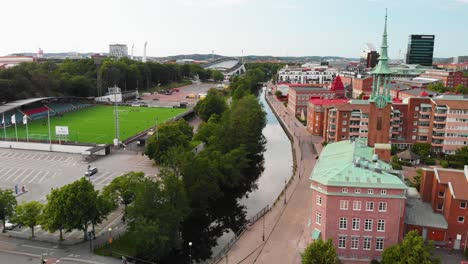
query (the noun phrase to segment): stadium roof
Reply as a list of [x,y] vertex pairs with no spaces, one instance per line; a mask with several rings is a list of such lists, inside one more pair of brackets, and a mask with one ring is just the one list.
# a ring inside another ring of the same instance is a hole
[[53,98],[55,97],[42,97],[40,98],[36,98],[20,100],[9,102],[0,106],[0,113],[3,113],[12,110],[21,106],[44,100]]

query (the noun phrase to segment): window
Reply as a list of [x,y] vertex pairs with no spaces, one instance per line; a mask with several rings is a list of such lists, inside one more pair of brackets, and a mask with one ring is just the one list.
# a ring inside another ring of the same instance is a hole
[[374,209],[374,202],[367,202],[366,205],[366,211],[373,211]]
[[321,219],[321,213],[317,212],[316,215],[316,223],[319,225],[321,225],[321,221],[322,217]]
[[346,236],[339,236],[339,239],[338,248],[346,248]]
[[342,132],[346,132],[348,130],[346,128],[342,128]]
[[438,195],[439,198],[444,198],[445,197],[445,193],[443,192],[439,192]]
[[437,206],[437,210],[443,210],[443,204],[438,204]]
[[463,216],[459,216],[458,218],[458,222],[460,223],[464,223],[464,217]]
[[360,192],[361,194],[361,189],[357,188],[355,189],[355,193],[359,194]]
[[348,193],[348,189],[346,188],[342,188],[342,193]]
[[382,117],[377,117],[377,125],[376,130],[382,130]]
[[461,202],[460,203],[460,208],[462,209],[466,209],[467,207],[467,201],[463,201]]
[[353,218],[352,221],[352,230],[359,230],[360,228],[360,219],[358,218]]
[[379,202],[379,211],[382,212],[386,212],[387,208],[387,203],[385,202]]
[[322,205],[322,197],[318,195],[317,195],[316,199],[316,203],[319,205]]
[[376,241],[376,250],[378,251],[382,251],[384,247],[384,238],[377,238]]
[[414,118],[418,118],[418,113],[415,113],[414,116]]
[[361,210],[361,201],[353,201],[353,210]]
[[385,231],[385,220],[380,219],[378,220],[377,231],[381,231],[381,232]]
[[347,125],[347,121],[346,120],[342,122],[343,125]]
[[340,200],[340,210],[348,210],[348,201],[346,200]]
[[373,191],[375,190],[371,189],[368,189],[368,194],[373,194]]
[[386,195],[387,194],[387,190],[383,189],[381,191],[381,195]]
[[340,229],[347,229],[347,218],[343,217],[341,219],[340,217],[339,228]]
[[359,237],[352,237],[351,244],[351,249],[357,249],[359,248],[358,244],[359,246]]
[[371,219],[365,219],[365,225],[364,230],[367,231],[372,231],[373,220]]
[[364,237],[363,248],[365,250],[370,250],[371,248],[371,239],[373,238],[368,237]]

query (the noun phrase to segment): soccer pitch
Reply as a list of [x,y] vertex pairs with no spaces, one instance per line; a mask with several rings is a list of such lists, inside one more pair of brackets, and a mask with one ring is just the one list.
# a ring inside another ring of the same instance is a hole
[[[50,121],[50,127],[52,140],[61,140],[74,142],[89,143],[112,143],[115,136],[114,106],[106,106],[98,105],[95,106],[71,112],[64,113],[63,116],[51,116]],[[156,122],[160,124],[188,110],[187,109],[173,108],[160,108],[140,107],[118,106],[119,116],[120,140],[124,140],[156,125]],[[49,140],[47,117],[28,123],[28,132],[30,140]],[[26,127],[27,126],[18,121],[17,128],[18,139],[27,140]],[[65,138],[62,136],[56,137],[55,132],[55,126],[68,126],[69,130],[69,135]],[[11,126],[6,129],[7,138],[14,141],[16,138],[15,126]],[[0,128],[0,138],[4,137],[3,127]]]

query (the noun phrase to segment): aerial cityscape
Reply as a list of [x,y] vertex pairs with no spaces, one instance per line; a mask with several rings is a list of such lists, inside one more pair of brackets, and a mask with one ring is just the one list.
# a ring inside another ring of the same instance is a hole
[[32,1],[4,2],[4,39],[0,48],[0,218],[0,263],[83,263],[102,264],[227,263],[319,264],[468,263],[468,39],[467,28],[468,0],[392,0],[268,1],[264,0],[136,1],[84,1],[68,5],[56,0]]

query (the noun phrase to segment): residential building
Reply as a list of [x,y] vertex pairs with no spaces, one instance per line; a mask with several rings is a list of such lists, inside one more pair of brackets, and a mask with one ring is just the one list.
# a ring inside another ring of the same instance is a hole
[[331,84],[336,76],[337,74],[336,69],[332,68],[327,65],[317,65],[305,64],[300,67],[291,68],[287,65],[283,68],[279,70],[278,75],[278,82],[284,82],[302,84]]
[[431,70],[427,70],[425,73],[421,74],[421,77],[428,78],[436,79],[440,80],[443,84],[444,86],[453,88],[461,84],[465,86],[468,86],[468,76],[465,76],[463,72],[459,71],[433,70],[435,69]]
[[407,231],[415,229],[418,230],[425,240],[433,240],[437,245],[456,250],[466,248],[468,239],[468,192],[468,165],[465,165],[464,170],[459,170],[436,168],[424,169],[422,174],[420,192],[422,202],[426,206],[426,210],[408,210],[409,216],[406,220],[407,226]]
[[409,35],[408,42],[408,46],[406,58],[406,64],[418,64],[424,66],[432,66],[435,36],[433,35]]
[[436,66],[438,69],[442,69],[452,71],[461,71],[468,72],[468,59],[467,62],[461,63],[437,63]]
[[384,249],[402,241],[404,229],[405,203],[405,192],[407,187],[400,178],[387,172],[392,167],[387,163],[376,159],[374,148],[367,146],[365,139],[357,139],[353,141],[348,140],[329,144],[323,149],[310,177],[313,203],[311,214],[312,224],[312,240],[322,238],[323,240],[332,239],[338,255],[342,261],[369,261],[373,259],[380,259]]
[[127,45],[123,44],[110,44],[109,47],[109,56],[113,57],[118,58],[128,57],[128,49]]
[[4,69],[16,66],[22,63],[29,62],[35,62],[36,60],[34,57],[30,56],[3,56],[1,57],[0,58],[0,69]]
[[302,114],[306,115],[307,109],[307,103],[311,97],[320,98],[326,98],[328,99],[335,98],[336,94],[334,91],[325,88],[321,85],[313,84],[288,84],[288,88],[287,92],[288,98],[288,110],[296,115],[302,115]]

